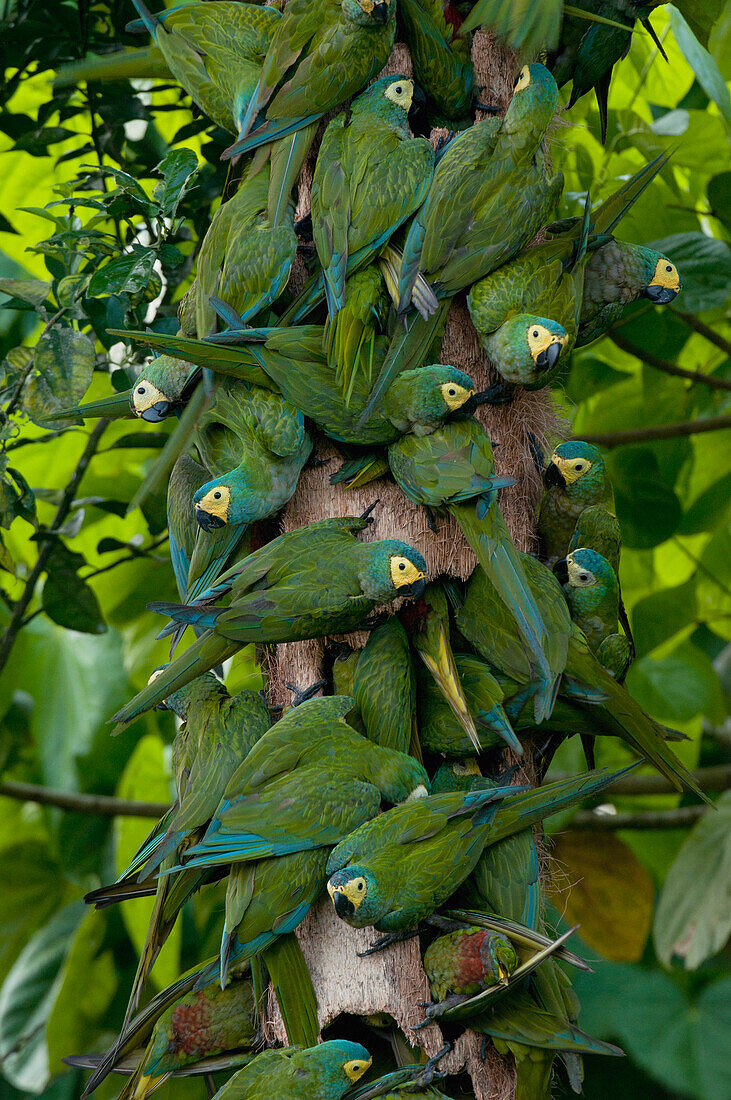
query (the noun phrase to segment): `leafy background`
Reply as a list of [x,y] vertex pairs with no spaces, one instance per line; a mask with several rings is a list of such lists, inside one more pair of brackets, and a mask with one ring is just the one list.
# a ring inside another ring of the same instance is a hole
[[[166,656],[145,601],[174,597],[161,495],[127,514],[127,507],[165,441],[169,426],[144,429],[133,419],[97,429],[36,422],[58,407],[129,385],[139,365],[131,349],[104,334],[107,326],[176,328],[175,303],[189,284],[197,246],[225,180],[218,157],[226,136],[192,113],[181,90],[158,83],[53,88],[50,69],[122,41],[132,5],[58,0],[4,0],[0,50],[7,79],[2,92],[0,200],[0,341],[3,412],[0,418],[0,625],[7,630],[0,687],[0,760],[4,780],[34,782],[71,794],[89,792],[160,802],[170,798],[171,715],[150,713],[112,741],[106,719]],[[601,342],[578,353],[554,389],[555,400],[579,437],[604,436],[624,537],[621,579],[639,653],[628,686],[651,715],[689,735],[678,750],[689,766],[728,765],[731,615],[728,442],[730,399],[731,174],[729,170],[731,4],[717,0],[663,7],[652,17],[670,61],[665,65],[648,35],[639,32],[612,81],[607,144],[600,145],[598,112],[587,96],[552,134],[554,160],[566,174],[563,215],[577,214],[587,190],[599,201],[653,155],[672,149],[672,162],[621,225],[623,238],[661,247],[681,268],[684,292],[664,311],[646,304]],[[565,829],[555,839],[557,914],[581,922],[585,953],[596,973],[577,978],[585,1029],[624,1045],[628,1059],[587,1059],[586,1095],[724,1100],[731,1094],[731,985],[724,953],[731,911],[731,794],[691,828],[681,795],[613,798],[611,813],[662,814],[662,829]],[[150,910],[146,900],[100,914],[86,912],[80,896],[121,869],[148,830],[143,819],[88,815],[0,796],[0,1097],[34,1094],[64,1100],[80,1095],[82,1077],[62,1064],[65,1053],[103,1047],[118,1027]],[[159,987],[216,947],[222,901],[214,887],[190,904],[152,973]],[[260,684],[250,656],[244,653],[228,676],[231,689]],[[568,742],[552,767],[559,772],[579,766],[577,750]],[[598,762],[617,764],[626,754],[602,738]],[[203,1097],[201,1082],[176,1081],[175,1097]],[[629,443],[615,433],[638,432]]]

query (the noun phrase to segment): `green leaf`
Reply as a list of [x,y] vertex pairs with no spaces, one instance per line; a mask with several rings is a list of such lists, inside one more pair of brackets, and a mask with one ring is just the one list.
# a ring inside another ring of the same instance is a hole
[[106,632],[107,628],[93,590],[78,574],[78,570],[86,565],[84,557],[70,550],[59,541],[54,547],[48,565],[47,576],[42,595],[42,602],[45,613],[58,625],[87,634],[100,634]]
[[24,947],[0,990],[0,1057],[3,1063],[3,1074],[17,1089],[40,1093],[48,1081],[50,1074],[45,1030],[59,989],[58,976],[85,910],[84,902],[79,899],[52,916]]
[[683,54],[706,94],[715,102],[728,125],[731,126],[731,98],[728,88],[715,60],[698,40],[679,10],[672,3],[668,8],[672,30]]
[[720,307],[727,301],[731,279],[731,251],[725,242],[701,233],[681,233],[651,242],[650,246],[671,258],[679,270],[682,281],[682,290],[673,304],[682,312],[695,313]]
[[718,678],[709,657],[690,642],[686,640],[672,654],[657,660],[647,657],[634,662],[627,677],[627,687],[643,708],[654,716],[670,725],[687,721],[699,714],[717,715],[722,706]]
[[658,647],[666,644],[681,631],[694,629],[696,622],[695,576],[683,584],[673,588],[664,588],[639,600],[632,610],[632,631],[635,643],[637,657],[643,657]]
[[163,183],[156,188],[155,197],[161,208],[162,214],[169,217],[174,217],[181,199],[189,188],[191,178],[197,172],[198,164],[197,157],[191,150],[183,148],[170,150],[163,160],[158,164],[156,170],[163,175]]
[[725,474],[714,484],[698,495],[692,502],[686,511],[678,528],[678,534],[689,535],[711,530],[728,521],[731,516],[731,472]]
[[125,293],[134,294],[145,288],[151,276],[156,258],[156,253],[151,249],[146,249],[136,246],[131,252],[114,259],[96,271],[89,282],[87,293],[90,298],[108,295]]
[[709,811],[694,826],[671,868],[661,892],[654,923],[654,941],[659,958],[669,967],[674,960],[681,960],[687,969],[695,970],[708,958],[722,949],[731,933],[731,791],[725,791],[716,803],[717,812]]
[[48,845],[37,840],[27,840],[4,849],[0,854],[0,878],[9,887],[0,893],[0,925],[4,929],[0,946],[0,982],[2,982],[14,963],[20,951],[31,936],[61,905],[67,890],[67,883],[59,876],[57,863],[49,856]]
[[615,493],[616,513],[621,526],[623,541],[628,547],[635,549],[648,549],[663,542],[671,536],[677,528],[682,514],[680,502],[674,490],[662,480],[657,455],[647,447],[626,447],[613,452],[609,458],[608,463]]
[[727,0],[678,0],[676,7],[682,14],[698,40],[703,46],[707,46],[710,33],[724,8]]
[[723,225],[731,233],[731,170],[714,175],[708,182],[706,192],[710,207],[714,215]]
[[94,1049],[100,1036],[100,1021],[111,1002],[117,987],[113,955],[110,950],[102,950],[106,929],[106,921],[102,912],[92,911],[85,917],[78,930],[59,977],[60,987],[47,1025],[47,1040],[50,1074],[64,1072],[63,1060],[68,1054]]
[[0,291],[10,296],[29,303],[37,308],[43,305],[49,295],[52,284],[46,281],[38,280],[23,280],[8,278],[0,278]]
[[701,554],[697,585],[698,616],[700,620],[707,623],[713,632],[724,638],[731,640],[731,590],[729,586],[729,563],[731,559],[731,533],[726,529],[720,529],[713,537]]
[[51,419],[56,411],[79,402],[90,385],[96,360],[94,346],[87,336],[77,330],[55,326],[42,336],[34,351],[34,371],[26,386],[23,396],[23,407],[33,421],[47,428],[60,428],[68,425],[64,420],[56,421]]

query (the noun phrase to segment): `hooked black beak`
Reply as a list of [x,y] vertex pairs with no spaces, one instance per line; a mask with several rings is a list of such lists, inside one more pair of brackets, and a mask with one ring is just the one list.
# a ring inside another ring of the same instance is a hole
[[407,598],[419,598],[423,593],[427,584],[423,577],[409,585],[402,586],[398,590],[398,595]]
[[388,22],[389,16],[389,5],[388,0],[382,0],[379,2],[375,3],[371,14],[374,22],[384,25]]
[[410,128],[412,132],[415,136],[423,136],[428,137],[430,133],[430,125],[427,117],[426,106],[426,97],[423,91],[419,85],[414,84],[413,92],[412,103],[407,116]]
[[668,304],[677,296],[678,290],[673,289],[652,284],[645,288],[644,295],[654,304]]
[[539,353],[536,359],[536,364],[539,369],[544,370],[549,370],[554,367],[561,353],[562,346],[557,340]]
[[544,485],[548,488],[554,486],[558,486],[565,490],[566,486],[566,480],[556,464],[550,461],[544,473]]
[[347,896],[339,891],[334,890],[332,894],[333,904],[337,915],[340,919],[347,920],[355,915],[355,908],[353,904]]
[[198,524],[204,531],[209,532],[225,526],[225,522],[221,517],[208,513],[204,509],[196,507],[195,512],[196,519]]
[[170,412],[171,402],[167,401],[158,401],[140,414],[140,418],[146,422],[155,423],[161,422],[166,419]]
[[553,567],[553,572],[561,585],[567,585],[569,578],[568,566],[567,559],[563,558],[556,562]]

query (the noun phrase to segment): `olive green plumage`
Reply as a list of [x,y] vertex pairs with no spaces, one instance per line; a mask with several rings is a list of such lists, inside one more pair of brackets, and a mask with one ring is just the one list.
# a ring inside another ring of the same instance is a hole
[[556,45],[560,29],[563,10],[563,0],[544,0],[539,4],[532,0],[478,0],[472,6],[462,25],[462,33],[484,26],[506,41],[515,50],[521,49],[527,56]]
[[99,400],[67,408],[53,414],[53,419],[102,418],[114,419],[135,416],[149,423],[159,423],[168,416],[180,411],[198,381],[199,372],[196,366],[166,354],[160,354],[143,368],[133,387]]
[[399,596],[416,596],[423,590],[426,565],[419,552],[397,540],[383,540],[361,544],[355,536],[368,525],[367,519],[337,518],[315,522],[274,539],[221,576],[206,597],[210,599],[230,596],[229,607],[150,605],[175,621],[201,627],[207,632],[163,672],[160,677],[119,712],[115,720],[126,723],[205,670],[212,668],[252,641],[273,643],[311,638],[358,629],[376,605],[389,602]]
[[613,240],[604,247],[589,256],[585,269],[583,294],[576,346],[581,347],[601,337],[624,317],[632,303],[646,297],[653,304],[663,305],[673,300],[681,290],[680,275],[671,260],[654,250],[646,247]]
[[368,388],[374,380],[382,358],[382,342],[376,338],[383,333],[390,303],[378,263],[371,263],[346,279],[343,302],[334,319],[326,321],[323,337],[327,360],[341,388],[346,407],[350,405],[359,373],[363,376],[359,389]]
[[616,574],[607,559],[593,549],[581,547],[574,550],[564,559],[560,559],[554,567],[554,572],[563,586],[573,621],[583,632],[590,648],[604,668],[621,681],[630,660],[630,650],[628,640],[619,635],[618,625],[619,611],[619,588]]
[[542,544],[543,556],[550,566],[566,555],[578,520],[583,510],[590,506],[601,505],[614,514],[614,494],[600,451],[592,445],[576,440],[559,444],[552,455],[544,475],[545,490],[540,505],[537,528]]
[[341,1040],[331,1040],[314,1047],[304,1049],[266,1050],[230,1078],[215,1095],[215,1100],[268,1100],[272,1097],[282,1100],[338,1100],[364,1074],[371,1064],[371,1058],[367,1050],[359,1044]]
[[479,422],[471,419],[450,422],[427,437],[405,436],[389,448],[389,464],[395,480],[409,498],[430,508],[445,507],[456,519],[482,567],[489,574],[503,601],[503,614],[512,619],[512,627],[529,648],[543,686],[536,696],[536,710],[546,716],[550,713],[562,668],[560,651],[556,650],[557,662],[549,658],[554,649],[525,577],[520,558],[498,505],[496,489],[507,481],[495,477],[491,441]]
[[414,729],[416,702],[416,684],[413,663],[408,639],[404,628],[394,615],[372,631],[358,658],[353,677],[353,693],[357,710],[367,738],[379,745],[406,753],[409,749]]
[[595,504],[584,508],[579,514],[567,550],[572,551],[581,547],[588,547],[607,559],[618,578],[621,548],[621,530],[616,516],[604,504]]
[[425,91],[428,99],[442,116],[453,119],[469,114],[475,83],[475,75],[470,57],[469,38],[455,36],[453,26],[446,21],[442,0],[399,0],[398,13],[404,28],[416,79]]
[[[454,659],[459,682],[463,691],[469,712],[474,718],[482,750],[508,746],[519,754],[523,751],[503,707],[503,691],[485,663],[468,655],[457,654]],[[417,674],[419,738],[423,749],[440,753],[449,758],[461,758],[474,751],[474,745],[452,711],[433,678],[420,670]]]

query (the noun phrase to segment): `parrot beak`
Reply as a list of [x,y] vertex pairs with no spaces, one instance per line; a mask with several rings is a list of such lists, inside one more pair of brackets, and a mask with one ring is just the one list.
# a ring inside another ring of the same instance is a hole
[[674,300],[679,290],[652,284],[645,288],[644,294],[653,304],[664,305]]
[[510,979],[510,975],[506,969],[500,964],[498,964],[499,982],[500,986],[508,986]]
[[146,409],[140,414],[140,418],[145,421],[151,423],[158,423],[166,419],[170,412],[171,402],[167,401],[158,401],[153,405]]
[[568,564],[565,558],[556,562],[553,567],[553,572],[559,582],[562,586],[567,584],[569,579]]
[[339,890],[328,883],[327,888],[335,909],[337,915],[340,919],[347,920],[355,915],[355,908],[353,904],[347,896]]
[[549,462],[544,474],[544,485],[548,488],[554,486],[558,486],[564,490],[566,487],[566,480],[555,462]]
[[425,579],[421,578],[408,585],[404,585],[399,588],[398,593],[399,596],[403,597],[416,599],[423,595],[426,585]]
[[559,341],[555,341],[542,351],[539,354],[536,359],[536,365],[541,370],[549,370],[554,367],[561,353],[562,345]]
[[207,533],[225,526],[225,521],[221,517],[208,513],[204,509],[196,507],[195,514],[198,525]]
[[426,111],[426,97],[423,91],[419,85],[414,82],[412,104],[407,116],[410,128],[414,136],[423,136],[428,137],[430,133],[430,127]]
[[390,10],[388,0],[380,0],[380,2],[375,3],[371,15],[373,22],[379,24],[384,25],[388,22]]

